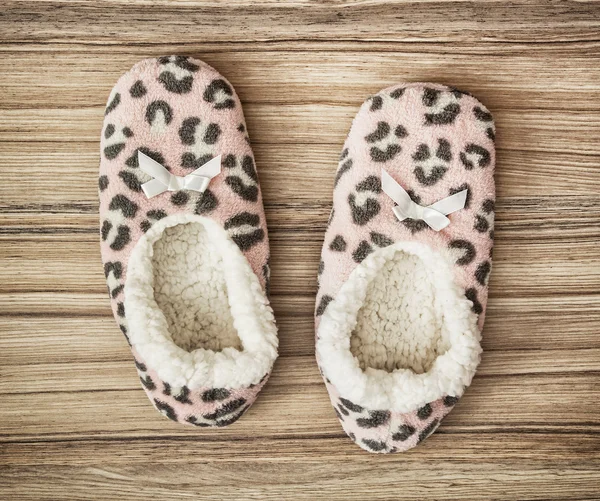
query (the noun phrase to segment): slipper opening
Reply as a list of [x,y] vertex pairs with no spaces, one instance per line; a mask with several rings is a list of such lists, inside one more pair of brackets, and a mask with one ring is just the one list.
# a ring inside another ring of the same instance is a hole
[[397,369],[409,369],[418,374],[426,373],[433,365],[436,358],[447,351],[450,345],[449,335],[444,323],[444,314],[435,285],[434,278],[421,258],[417,255],[398,250],[388,258],[367,286],[365,299],[357,315],[357,322],[350,339],[350,348],[363,370],[369,367],[391,372]]
[[125,287],[125,307],[131,344],[148,366],[157,372],[160,378],[173,386],[186,386],[190,389],[204,387],[237,388],[256,384],[269,372],[276,357],[278,344],[273,314],[264,290],[246,258],[221,225],[206,217],[188,214],[176,214],[159,220],[139,239],[130,256]]
[[167,321],[168,331],[174,343],[181,348],[189,352],[199,348],[215,351],[220,351],[225,348],[242,349],[241,342],[234,326],[229,302],[228,287],[225,278],[223,256],[202,224],[192,222],[166,228],[153,247],[154,297],[158,307],[163,313]]
[[399,412],[409,412],[446,395],[461,396],[471,381],[480,359],[480,333],[476,325],[477,315],[471,311],[472,304],[454,281],[451,258],[422,243],[401,241],[371,253],[355,268],[320,318],[317,335],[317,352],[323,373],[344,397],[361,406],[372,409],[387,409]]

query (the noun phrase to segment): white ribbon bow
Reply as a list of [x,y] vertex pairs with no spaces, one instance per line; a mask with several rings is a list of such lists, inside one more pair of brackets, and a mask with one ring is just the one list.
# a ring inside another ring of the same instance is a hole
[[382,169],[382,190],[397,204],[392,210],[400,222],[407,218],[425,221],[434,231],[440,231],[450,224],[450,220],[445,216],[449,214],[464,208],[466,201],[468,190],[466,189],[443,199],[429,206],[424,207],[412,201],[408,194],[386,171]]
[[201,192],[205,191],[211,180],[221,172],[221,155],[215,157],[192,172],[184,177],[171,174],[165,167],[140,151],[138,149],[138,163],[141,170],[154,178],[141,186],[148,199],[167,191],[191,190]]

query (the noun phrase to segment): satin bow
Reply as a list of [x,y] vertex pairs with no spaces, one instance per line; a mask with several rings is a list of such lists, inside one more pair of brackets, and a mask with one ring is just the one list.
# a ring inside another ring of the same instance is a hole
[[140,151],[138,149],[138,163],[141,170],[154,178],[141,186],[148,199],[167,191],[191,190],[203,193],[208,186],[211,179],[218,175],[221,171],[221,155],[215,157],[192,172],[184,177],[171,174],[165,167]]
[[468,190],[466,189],[443,199],[429,206],[424,207],[412,201],[407,192],[384,170],[382,170],[382,190],[397,204],[392,210],[400,222],[407,218],[425,221],[434,231],[440,231],[450,224],[450,220],[446,216],[449,214],[464,208],[466,201]]

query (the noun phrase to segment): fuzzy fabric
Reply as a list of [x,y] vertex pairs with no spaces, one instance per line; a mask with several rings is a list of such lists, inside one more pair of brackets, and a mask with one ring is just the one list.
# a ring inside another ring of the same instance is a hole
[[[323,246],[315,317],[317,359],[339,421],[348,435],[365,450],[383,453],[409,450],[433,433],[469,385],[480,359],[480,333],[484,323],[493,241],[495,187],[493,176],[495,161],[495,130],[491,114],[477,99],[463,92],[437,84],[403,84],[385,89],[365,101],[353,122],[341,156],[335,179],[334,202]],[[381,176],[382,168],[405,189],[416,204],[427,206],[467,188],[466,207],[449,215],[450,225],[437,233],[422,220],[398,220],[393,211],[394,201],[382,191]]]
[[[224,426],[235,422],[248,409],[267,380],[277,355],[277,334],[272,311],[268,303],[269,247],[261,193],[241,105],[233,87],[215,70],[201,61],[179,55],[141,61],[119,79],[108,100],[102,134],[99,185],[102,259],[114,316],[131,347],[142,384],[155,408],[171,420],[203,427]],[[222,155],[222,170],[203,193],[188,190],[168,191],[148,199],[140,186],[153,179],[138,166],[139,150],[178,176],[184,176],[218,155]]]

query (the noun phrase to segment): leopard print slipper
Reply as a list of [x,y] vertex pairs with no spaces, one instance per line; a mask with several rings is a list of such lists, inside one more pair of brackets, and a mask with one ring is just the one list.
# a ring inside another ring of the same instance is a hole
[[142,384],[154,407],[171,420],[203,427],[221,427],[235,422],[249,408],[266,381],[277,356],[277,331],[267,297],[269,274],[269,247],[261,193],[240,101],[231,86],[215,69],[200,61],[178,55],[141,61],[120,78],[109,97],[102,134],[99,185],[102,259],[114,315],[130,345]]
[[365,102],[355,118],[343,150],[335,178],[334,201],[322,251],[316,312],[316,354],[333,406],[346,433],[360,446],[370,452],[387,453],[411,449],[433,433],[469,386],[481,357],[480,336],[484,321],[493,242],[495,186],[493,176],[495,160],[495,130],[491,114],[474,96],[436,84],[405,84],[385,89]]

